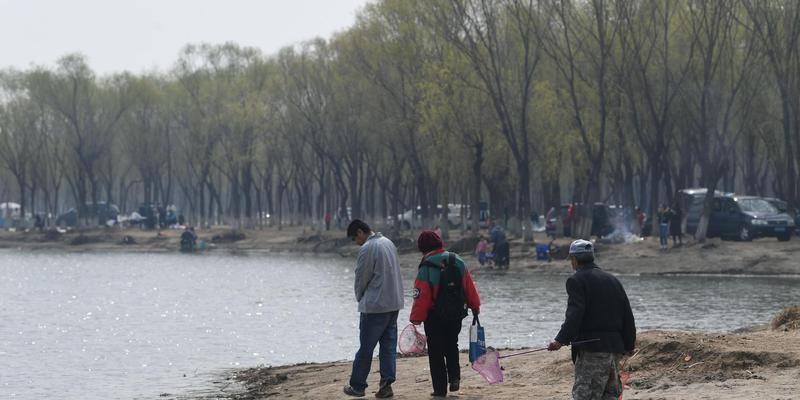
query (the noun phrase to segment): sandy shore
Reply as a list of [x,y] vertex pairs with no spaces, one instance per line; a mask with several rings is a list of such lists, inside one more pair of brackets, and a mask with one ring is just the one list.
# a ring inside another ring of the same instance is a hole
[[[707,274],[800,275],[800,263],[796,258],[800,253],[800,237],[787,242],[779,242],[774,239],[759,239],[752,242],[736,242],[713,239],[702,245],[690,240],[683,246],[661,251],[655,238],[628,244],[597,244],[598,263],[608,271],[626,274]],[[0,232],[0,248],[28,251],[78,252],[178,252],[180,230],[144,231],[138,229],[98,228],[80,232],[75,231],[54,235],[36,232]],[[221,227],[198,230],[199,238],[209,243],[210,252],[235,254],[316,253],[324,256],[354,258],[358,248],[347,239],[343,231],[317,232],[299,227],[271,228],[240,231],[245,235],[239,240],[230,240],[230,228]],[[511,272],[570,273],[569,264],[563,260],[569,239],[559,239],[552,244],[558,249],[552,262],[536,261],[532,244],[516,239],[511,241]],[[401,265],[405,268],[416,268],[420,257],[415,247],[416,232],[406,232],[395,239],[401,255]],[[471,254],[472,244],[457,231],[452,231],[448,241],[465,259],[472,270],[481,268]],[[548,243],[549,239],[537,232],[535,242]]]
[[[800,390],[800,333],[795,320],[793,329],[785,326],[777,329],[763,327],[730,334],[712,334],[660,331],[640,332],[637,344],[638,352],[624,366],[630,377],[624,395],[624,399],[796,399]],[[256,399],[268,398],[290,398],[316,400],[348,398],[340,392],[349,377],[351,365],[348,361],[269,368],[258,368],[232,371],[218,385],[217,391],[194,398]],[[500,360],[504,370],[505,382],[491,386],[468,366],[466,354],[462,353],[462,383],[460,391],[449,396],[454,399],[569,399],[573,377],[573,369],[568,349],[555,352],[542,352]],[[429,399],[431,390],[427,357],[411,357],[398,359],[398,379],[393,387],[396,399]],[[374,361],[366,397],[373,397],[379,379],[378,362]],[[509,354],[514,350],[503,350],[500,354]]]

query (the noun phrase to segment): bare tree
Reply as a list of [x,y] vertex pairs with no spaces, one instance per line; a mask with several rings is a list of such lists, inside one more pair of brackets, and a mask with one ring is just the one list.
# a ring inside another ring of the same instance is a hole
[[574,2],[563,0],[547,2],[551,18],[551,29],[541,29],[544,47],[564,81],[568,98],[567,103],[573,113],[573,120],[580,137],[583,152],[588,164],[588,174],[582,182],[585,186],[583,207],[579,208],[574,234],[580,237],[587,237],[591,235],[593,203],[600,198],[600,176],[605,158],[609,116],[609,108],[613,86],[614,45],[619,32],[619,22],[607,0],[592,0],[587,3],[585,12]]

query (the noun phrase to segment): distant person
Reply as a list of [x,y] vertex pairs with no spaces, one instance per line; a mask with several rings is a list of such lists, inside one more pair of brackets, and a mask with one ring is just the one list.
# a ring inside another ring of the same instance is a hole
[[485,237],[481,236],[476,246],[475,251],[475,255],[480,265],[483,266],[487,263],[487,257],[488,243]]
[[178,224],[178,217],[172,209],[168,209],[167,212],[166,221],[166,225],[170,227],[172,227]]
[[573,218],[576,211],[576,207],[574,203],[570,203],[567,208],[566,215],[563,217],[562,222],[563,228],[562,226],[563,236],[566,237],[572,237],[572,231]]
[[40,214],[36,214],[34,218],[35,219],[34,223],[34,227],[40,232],[42,232],[45,224],[43,219]]
[[158,226],[162,229],[167,227],[167,216],[166,209],[162,206],[158,206]]
[[672,211],[669,226],[670,235],[672,235],[673,247],[682,246],[682,227],[683,213],[680,205],[676,203],[674,208]]
[[441,239],[442,235],[442,232],[440,227],[438,226],[440,225],[435,225],[433,232],[435,232]]
[[666,204],[662,204],[658,211],[658,215],[657,216],[659,224],[659,236],[660,246],[661,250],[668,250],[668,229],[672,216],[672,212]]
[[423,322],[427,340],[429,364],[434,397],[443,397],[447,396],[448,382],[450,392],[457,392],[460,388],[460,372],[458,338],[462,325],[463,318],[467,316],[467,308],[471,309],[475,317],[479,314],[480,299],[469,272],[463,261],[456,253],[445,251],[441,238],[433,231],[428,230],[421,233],[417,240],[418,248],[423,255],[414,284],[412,309],[409,319],[416,326]]
[[394,396],[391,385],[396,379],[397,335],[397,325],[398,311],[404,307],[403,287],[397,250],[393,242],[379,233],[374,233],[368,225],[361,220],[355,219],[347,227],[347,236],[361,247],[356,260],[354,288],[360,314],[359,335],[360,346],[354,358],[349,384],[344,387],[344,394],[355,397],[363,397],[368,386],[367,380],[371,367],[374,348],[379,342],[380,383],[375,398],[386,398]]
[[645,214],[638,205],[634,210],[633,220],[632,227],[632,233],[639,237],[639,238],[643,237],[643,227],[645,218]]
[[325,225],[326,227],[326,231],[330,231],[330,227],[332,218],[332,216],[330,212],[326,212],[324,218]]
[[508,241],[507,241],[505,233],[500,226],[494,226],[490,232],[490,239],[493,244],[494,264],[501,269],[504,267],[508,268],[510,264],[510,246]]
[[571,351],[575,374],[572,395],[572,400],[617,399],[622,393],[619,365],[623,355],[634,351],[636,336],[635,321],[626,292],[620,282],[612,275],[599,268],[594,262],[594,251],[592,243],[584,240],[576,240],[570,246],[568,255],[575,273],[566,281],[568,301],[565,319],[557,336],[548,346],[548,350],[555,351],[574,342],[595,339],[600,339],[594,342],[572,346]]
[[341,209],[338,211],[339,223],[340,225],[339,230],[343,226],[348,224],[349,220],[348,214],[346,209]]
[[489,234],[489,238],[490,242],[494,243],[506,240],[506,235],[502,228],[498,225],[493,223],[490,227]]
[[182,251],[189,252],[196,250],[196,243],[197,237],[192,228],[187,226],[182,233],[180,239],[180,246]]

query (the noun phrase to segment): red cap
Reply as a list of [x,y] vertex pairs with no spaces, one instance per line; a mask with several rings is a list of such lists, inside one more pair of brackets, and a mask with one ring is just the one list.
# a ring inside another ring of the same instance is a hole
[[423,253],[427,253],[439,249],[443,247],[443,243],[440,237],[436,232],[429,230],[424,230],[419,236],[417,241],[418,249]]

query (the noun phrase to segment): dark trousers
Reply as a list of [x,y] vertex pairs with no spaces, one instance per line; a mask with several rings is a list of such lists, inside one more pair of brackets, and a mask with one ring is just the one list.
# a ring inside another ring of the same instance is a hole
[[458,338],[461,328],[462,321],[445,321],[429,319],[424,322],[425,333],[427,337],[428,356],[433,389],[436,394],[446,394],[448,382],[460,381],[460,370],[459,359]]

